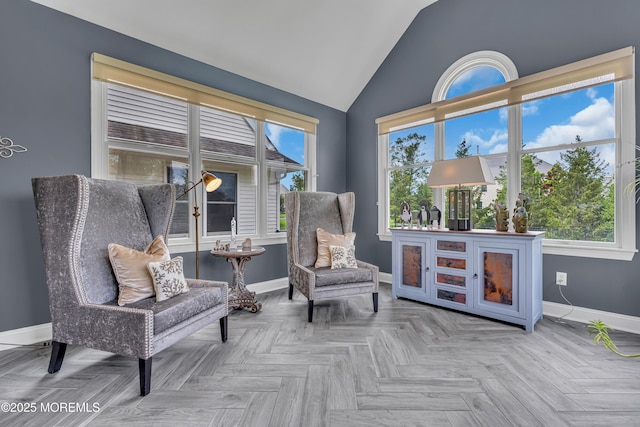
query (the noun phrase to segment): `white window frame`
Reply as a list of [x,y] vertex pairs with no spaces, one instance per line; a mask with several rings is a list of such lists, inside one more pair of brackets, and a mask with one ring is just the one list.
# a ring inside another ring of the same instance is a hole
[[[636,252],[636,209],[635,198],[625,193],[625,187],[635,179],[635,135],[636,131],[635,116],[635,76],[627,79],[614,82],[614,99],[616,136],[614,140],[616,147],[615,195],[616,199],[615,224],[615,242],[593,242],[562,240],[543,240],[543,253],[548,254],[622,260],[631,260]],[[432,103],[436,103],[445,99],[447,92],[456,79],[470,69],[480,66],[490,66],[500,71],[508,82],[518,78],[518,72],[512,61],[502,53],[491,51],[480,51],[468,55],[458,60],[445,71],[435,86],[432,97]],[[509,206],[514,206],[521,184],[521,155],[529,151],[522,148],[522,120],[521,103],[507,107],[508,109],[507,200]],[[389,204],[389,133],[383,133],[378,135],[378,238],[386,242],[392,240],[388,222]],[[444,135],[445,121],[434,123],[435,160],[444,159]],[[444,206],[443,190],[434,189],[434,204],[439,207]]]
[[[237,235],[239,240],[249,237],[254,245],[286,244],[286,232],[278,233],[269,233],[266,229],[267,203],[267,182],[266,177],[268,164],[263,153],[266,121],[256,120],[256,159],[232,159],[228,156],[220,157],[207,155],[205,159],[222,163],[228,166],[229,171],[234,172],[234,165],[257,165],[256,216],[256,233],[251,235]],[[96,79],[91,80],[91,176],[100,179],[109,179],[109,148],[121,148],[131,151],[131,145],[124,142],[120,142],[107,138],[107,83]],[[189,171],[199,173],[203,158],[199,142],[199,117],[197,105],[189,104],[189,145],[187,149],[140,144],[136,149],[142,152],[184,157],[189,166]],[[316,135],[305,131],[305,166],[298,168],[305,172],[307,178],[306,191],[316,191],[317,185],[316,163],[317,155]],[[181,237],[169,237],[167,246],[175,253],[191,252],[195,250],[195,221],[189,220],[189,236]],[[215,244],[216,240],[224,239],[222,235],[205,236],[203,226],[199,240],[200,248]],[[197,189],[189,193],[189,212],[192,213]],[[200,207],[206,211],[204,190],[197,195]]]

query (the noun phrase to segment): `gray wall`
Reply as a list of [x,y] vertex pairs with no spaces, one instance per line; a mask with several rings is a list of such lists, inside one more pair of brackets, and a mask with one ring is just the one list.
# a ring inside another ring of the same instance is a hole
[[[90,54],[94,51],[230,92],[318,118],[320,122],[318,133],[318,169],[322,172],[318,179],[318,189],[338,192],[346,190],[346,114],[330,108],[215,68],[69,16],[26,0],[1,0],[0,8],[0,136],[12,138],[15,144],[26,146],[28,152],[16,154],[9,159],[0,159],[0,332],[49,322],[48,295],[44,279],[41,253],[30,180],[33,176],[56,175],[74,173],[90,175]],[[286,245],[269,246],[265,255],[254,258],[247,266],[246,279],[248,283],[286,277]],[[222,260],[212,258],[205,248],[201,248],[201,277],[231,280],[231,267]],[[186,272],[194,272],[195,254],[186,254]]]
[[[535,1],[513,0],[442,0],[425,9],[419,14],[347,113],[348,160],[347,165],[347,188],[357,193],[356,228],[358,235],[358,257],[379,264],[381,271],[391,272],[391,243],[379,241],[375,234],[377,229],[376,216],[377,183],[376,178],[376,133],[375,118],[430,102],[434,86],[442,74],[453,62],[470,53],[482,50],[495,50],[508,56],[515,64],[521,77],[526,75],[638,43],[640,39],[640,2],[633,0],[539,0]],[[636,316],[640,316],[640,255],[631,262],[544,255],[544,300],[564,303],[555,284],[555,271],[567,271],[569,285],[563,293],[577,306]],[[640,92],[640,84],[636,83],[636,90]]]

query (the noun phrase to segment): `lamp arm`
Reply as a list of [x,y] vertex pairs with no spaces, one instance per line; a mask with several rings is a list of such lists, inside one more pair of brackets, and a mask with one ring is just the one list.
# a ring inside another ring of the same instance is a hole
[[175,199],[177,200],[181,199],[184,196],[190,191],[193,189],[203,181],[201,178],[197,183],[195,183],[192,181],[187,181],[185,182],[185,186],[191,184],[191,186],[190,187],[185,189],[182,194],[181,194]]

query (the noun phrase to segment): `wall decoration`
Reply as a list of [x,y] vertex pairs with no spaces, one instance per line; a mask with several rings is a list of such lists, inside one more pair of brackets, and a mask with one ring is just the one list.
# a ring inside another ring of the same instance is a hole
[[10,138],[4,137],[0,137],[0,158],[7,158],[12,157],[13,153],[26,152],[28,149],[20,145],[14,143]]

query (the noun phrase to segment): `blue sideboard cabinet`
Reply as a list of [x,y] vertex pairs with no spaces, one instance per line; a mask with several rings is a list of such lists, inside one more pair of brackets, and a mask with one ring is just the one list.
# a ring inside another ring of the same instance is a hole
[[485,230],[460,231],[392,228],[393,263],[392,268],[392,293],[394,300],[400,297],[458,310],[523,326],[527,332],[533,332],[535,323],[542,318],[542,241],[544,232],[515,233]]

